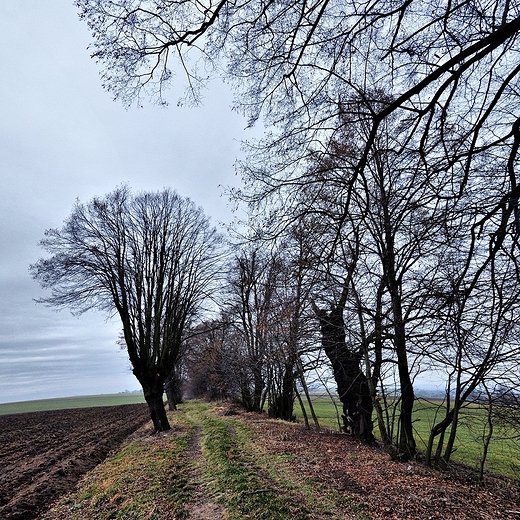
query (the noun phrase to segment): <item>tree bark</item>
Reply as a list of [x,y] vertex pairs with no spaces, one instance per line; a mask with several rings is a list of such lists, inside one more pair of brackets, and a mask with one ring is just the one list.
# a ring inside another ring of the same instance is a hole
[[373,405],[365,375],[360,368],[362,357],[361,352],[354,351],[348,348],[346,344],[343,314],[343,305],[340,304],[332,308],[330,312],[314,308],[320,323],[323,348],[332,365],[333,372],[340,400],[343,406],[343,431],[368,443],[374,443],[372,415]]
[[265,384],[264,377],[262,373],[262,363],[260,359],[256,358],[253,361],[253,377],[254,385],[252,399],[253,399],[252,406],[252,411],[259,413],[261,413],[263,409],[264,397]]
[[166,395],[169,409],[171,411],[175,411],[177,408],[177,404],[182,403],[182,381],[177,372],[179,371],[174,367],[167,378],[164,384],[164,391]]
[[145,399],[148,405],[155,432],[159,432],[166,431],[171,429],[166,412],[163,399],[163,389],[164,381],[155,377],[153,381],[141,381]]
[[274,392],[270,397],[268,413],[270,417],[277,418],[288,421],[294,421],[295,419],[294,413],[295,389],[294,364],[291,361],[284,365],[284,373],[281,388],[278,392]]
[[402,295],[402,287],[401,282],[396,272],[396,257],[393,233],[389,211],[389,206],[383,193],[383,208],[385,216],[385,236],[383,260],[384,277],[391,301],[394,335],[394,345],[397,361],[401,398],[401,406],[399,420],[399,434],[398,445],[399,453],[398,460],[407,461],[414,457],[416,453],[416,444],[413,429],[413,409],[415,401],[415,396],[409,368],[405,325],[403,316]]

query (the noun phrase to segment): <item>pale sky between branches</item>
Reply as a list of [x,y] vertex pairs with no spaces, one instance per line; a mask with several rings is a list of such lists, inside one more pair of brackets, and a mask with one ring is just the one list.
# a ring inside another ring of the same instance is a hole
[[90,38],[86,25],[78,19],[72,0],[3,0],[0,4],[0,173],[1,177],[0,206],[0,302],[0,402],[67,396],[111,393],[138,389],[139,385],[131,373],[127,355],[116,343],[120,327],[116,320],[107,322],[102,314],[91,312],[75,318],[67,311],[58,312],[33,302],[43,293],[29,275],[28,266],[45,253],[37,245],[47,228],[59,227],[69,214],[76,199],[86,202],[96,195],[103,195],[125,182],[135,190],[157,190],[170,187],[203,207],[214,223],[231,221],[233,214],[222,187],[238,184],[233,164],[240,153],[240,140],[250,138],[245,119],[230,110],[231,95],[224,84],[216,82],[209,87],[203,106],[198,108],[178,108],[176,93],[167,96],[172,106],[163,109],[145,101],[144,108],[125,108],[102,89],[98,69],[87,48]]

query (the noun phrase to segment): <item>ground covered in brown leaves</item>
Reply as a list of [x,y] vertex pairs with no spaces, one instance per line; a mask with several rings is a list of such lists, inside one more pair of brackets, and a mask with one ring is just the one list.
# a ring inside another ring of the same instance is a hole
[[419,463],[393,463],[382,449],[368,447],[356,442],[341,434],[332,432],[321,433],[278,421],[258,421],[258,417],[248,415],[248,419],[266,450],[286,455],[287,465],[292,474],[311,476],[317,482],[334,488],[341,493],[365,504],[371,519],[423,520],[430,519],[479,520],[520,519],[520,494],[519,483],[488,476],[483,486],[476,484],[476,474],[458,467],[449,472],[440,472],[425,467]]

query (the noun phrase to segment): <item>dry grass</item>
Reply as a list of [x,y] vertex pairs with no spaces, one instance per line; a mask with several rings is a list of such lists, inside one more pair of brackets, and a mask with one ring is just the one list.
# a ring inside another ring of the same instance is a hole
[[478,520],[518,518],[520,514],[517,505],[520,495],[517,483],[509,481],[488,481],[485,486],[477,486],[471,477],[435,472],[416,463],[400,464],[390,461],[384,451],[357,443],[340,434],[303,429],[303,425],[272,420],[260,415],[240,413],[230,415],[227,407],[212,407],[202,402],[188,402],[170,417],[173,430],[166,434],[152,435],[150,429],[141,429],[123,448],[86,476],[75,492],[61,500],[42,520],[70,520],[141,519],[170,520],[188,518],[199,520],[325,520],[421,520],[429,518],[444,518]]

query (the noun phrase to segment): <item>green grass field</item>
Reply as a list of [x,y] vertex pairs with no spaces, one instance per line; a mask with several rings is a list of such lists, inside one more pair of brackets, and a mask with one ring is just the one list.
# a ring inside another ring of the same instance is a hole
[[[453,462],[463,463],[474,468],[478,468],[483,451],[483,437],[487,420],[486,410],[476,405],[471,405],[461,410],[455,446],[455,451],[452,456]],[[519,432],[514,432],[509,429],[495,425],[485,465],[485,471],[506,476],[511,478],[520,479],[520,440],[512,438]],[[443,417],[443,409],[440,402],[433,402],[419,401],[415,407],[414,413],[416,437],[418,447],[421,451],[426,448],[431,427]]]
[[[482,435],[486,419],[485,410],[476,406],[462,409],[452,461],[456,463],[461,463],[478,469],[483,449]],[[490,446],[485,467],[485,471],[520,480],[520,439],[511,439],[517,432],[507,431],[502,428],[496,427]],[[424,451],[427,445],[429,433],[434,422],[438,422],[442,416],[441,402],[419,400],[415,406],[414,415],[414,424],[418,449]],[[336,407],[329,397],[325,396],[315,397],[313,399],[313,406],[320,422],[320,426],[339,430]],[[295,406],[298,421],[303,421],[303,417],[299,406]],[[341,416],[341,403],[337,401],[338,410]],[[377,438],[378,433],[376,425],[374,432]]]
[[8,403],[0,404],[0,415],[30,412],[82,408],[128,404],[145,403],[142,393],[121,393],[115,394],[69,397]]

